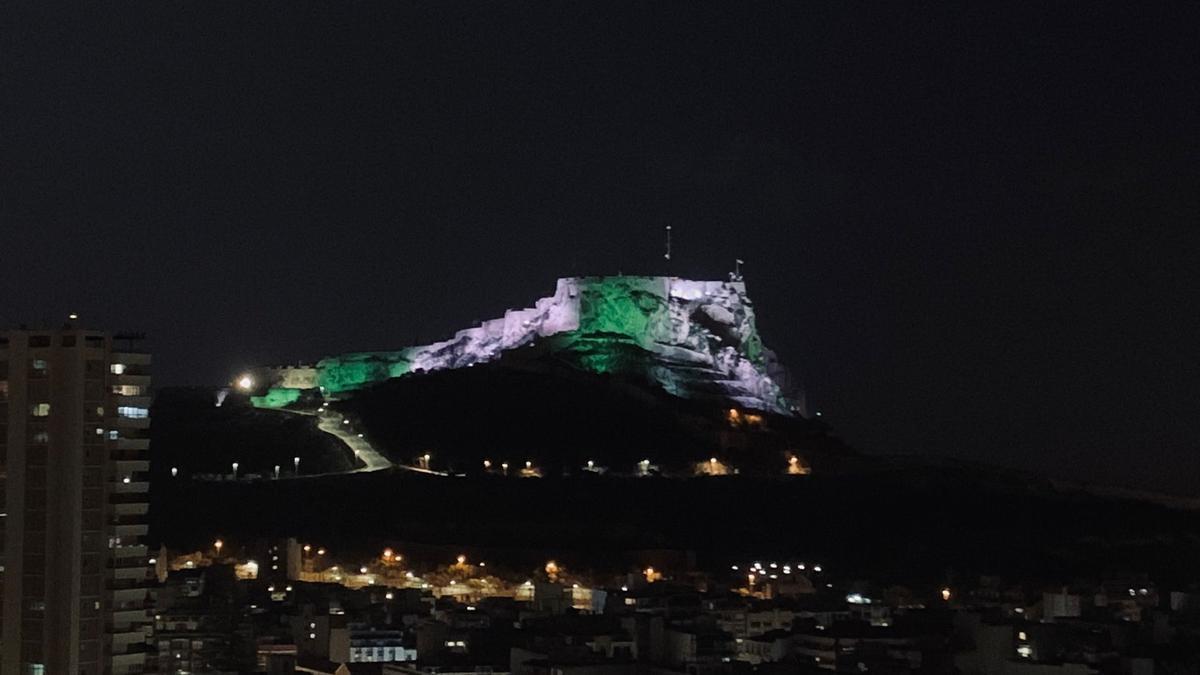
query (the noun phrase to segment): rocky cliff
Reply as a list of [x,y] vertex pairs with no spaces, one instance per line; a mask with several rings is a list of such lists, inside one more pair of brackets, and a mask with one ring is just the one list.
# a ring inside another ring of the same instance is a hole
[[[641,377],[682,398],[719,399],[736,406],[786,415],[804,414],[801,398],[789,391],[786,372],[763,344],[756,327],[753,307],[742,281],[694,281],[668,277],[617,277],[559,278],[554,295],[537,300],[532,307],[507,311],[504,316],[461,331],[448,340],[394,351],[350,353],[324,359],[315,366],[315,381],[326,395],[337,396],[381,381],[414,373],[469,367],[535,346],[586,371]],[[278,373],[273,376],[277,401],[289,399],[278,393],[291,385]],[[286,379],[295,379],[293,368]]]

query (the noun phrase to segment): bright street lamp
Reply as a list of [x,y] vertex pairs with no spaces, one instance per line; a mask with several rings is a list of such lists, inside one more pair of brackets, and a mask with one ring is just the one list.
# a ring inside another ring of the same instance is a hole
[[254,379],[248,374],[244,374],[235,382],[238,388],[243,391],[250,391],[254,385]]
[[300,456],[295,456],[293,459],[295,474],[299,475]]

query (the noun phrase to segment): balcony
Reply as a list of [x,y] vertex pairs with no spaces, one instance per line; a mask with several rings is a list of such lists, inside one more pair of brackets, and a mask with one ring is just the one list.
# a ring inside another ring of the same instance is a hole
[[119,479],[137,473],[149,472],[149,460],[129,460],[119,459],[114,462],[116,475]]
[[120,628],[134,625],[135,624],[140,625],[150,622],[152,619],[151,609],[144,607],[137,608],[114,610],[111,615],[114,628]]
[[127,483],[123,481],[116,481],[110,484],[110,493],[115,494],[143,494],[148,492],[149,488],[149,483],[145,481],[131,481]]
[[132,557],[140,559],[139,560],[147,558],[148,554],[148,548],[144,545],[132,545],[128,546],[116,546],[113,550],[114,558],[128,558]]
[[148,429],[150,425],[150,417],[138,418],[119,416],[112,418],[113,425],[119,428],[134,429]]
[[147,438],[132,438],[120,437],[116,442],[115,449],[122,450],[149,450],[150,440]]
[[146,408],[150,408],[152,401],[152,397],[145,395],[132,396],[128,395],[115,394],[116,404],[120,406],[134,406]]
[[139,502],[135,503],[118,503],[113,505],[113,512],[120,516],[126,516],[145,515],[148,513],[149,505],[147,502]]
[[[106,587],[109,592],[120,592],[138,590],[146,591],[150,590],[149,582],[151,578],[147,577],[128,578],[118,579],[111,575]],[[123,568],[127,570],[133,568]],[[114,571],[110,568],[109,572]]]
[[111,652],[114,654],[129,654],[144,653],[145,649],[146,633],[142,630],[131,630],[127,631],[117,632],[112,634]]
[[149,568],[145,566],[138,566],[134,567],[118,567],[110,569],[110,578],[115,580],[144,581],[148,579],[149,573]]
[[147,374],[136,374],[128,371],[120,375],[113,375],[111,379],[111,383],[117,385],[132,385],[142,387],[149,388],[151,384],[151,377]]
[[111,658],[111,672],[115,675],[130,675],[144,672],[146,661],[146,655],[143,651],[139,653],[125,654],[113,654]]
[[115,606],[119,606],[128,603],[150,602],[149,588],[145,587],[132,587],[125,589],[117,589],[111,591],[111,603]]
[[121,363],[127,366],[149,366],[152,361],[151,355],[147,353],[135,352],[121,352],[113,351],[111,360],[115,363]]
[[148,532],[148,524],[125,524],[113,526],[113,530],[116,536],[125,537],[145,536]]

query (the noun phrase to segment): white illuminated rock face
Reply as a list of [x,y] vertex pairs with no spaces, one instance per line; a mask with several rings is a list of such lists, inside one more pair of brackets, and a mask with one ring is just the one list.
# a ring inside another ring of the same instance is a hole
[[446,341],[394,351],[347,354],[322,360],[316,367],[319,384],[334,395],[408,373],[467,367],[497,359],[506,352],[537,345],[582,368],[593,372],[646,376],[672,394],[687,398],[721,399],[737,406],[789,415],[803,412],[799,403],[785,396],[786,374],[770,350],[764,348],[756,330],[752,306],[742,281],[694,281],[665,277],[620,277],[559,278],[554,295],[538,300],[531,308],[507,311],[504,316],[458,332]]

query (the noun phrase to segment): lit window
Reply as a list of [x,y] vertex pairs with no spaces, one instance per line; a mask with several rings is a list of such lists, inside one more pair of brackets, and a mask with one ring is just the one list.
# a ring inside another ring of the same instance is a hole
[[47,362],[43,359],[34,359],[31,363],[32,368],[40,373],[44,373],[47,368]]
[[119,440],[119,431],[115,429],[109,430],[108,435],[109,440]]
[[1027,635],[1025,631],[1019,631],[1018,634],[1018,639],[1023,641],[1027,639]]
[[111,364],[110,369],[111,373],[118,375],[124,374],[126,367],[124,364],[119,363]]
[[48,431],[38,431],[33,434],[32,442],[36,444],[47,444],[49,439],[48,438]]
[[114,385],[111,391],[115,394],[127,396],[138,396],[142,395],[142,387],[137,385]]
[[31,415],[35,417],[47,417],[50,412],[50,403],[38,403],[31,406]]
[[119,416],[132,419],[142,419],[148,417],[148,409],[146,408],[130,406],[118,406],[117,411]]

